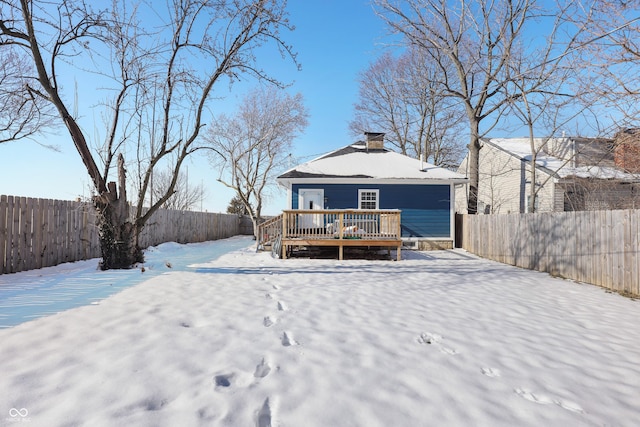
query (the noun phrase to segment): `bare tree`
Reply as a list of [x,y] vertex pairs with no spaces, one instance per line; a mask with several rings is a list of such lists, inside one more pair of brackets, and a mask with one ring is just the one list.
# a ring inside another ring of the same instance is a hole
[[[56,5],[46,1],[4,0],[0,5],[0,48],[23,59],[35,73],[25,78],[27,91],[54,107],[60,120],[64,123],[93,183],[96,193],[94,200],[99,216],[102,268],[126,268],[143,259],[137,238],[150,217],[174,194],[183,161],[199,148],[197,142],[203,125],[203,113],[211,104],[215,87],[237,80],[241,74],[249,74],[275,82],[256,63],[256,49],[267,43],[274,44],[286,56],[296,59],[290,47],[281,40],[280,29],[291,29],[286,17],[285,0],[237,0],[226,2],[203,0],[169,0],[165,10],[145,2],[134,4],[124,0],[112,2],[109,8],[95,12],[85,1],[65,0]],[[104,94],[106,98],[101,111],[108,121],[103,143],[92,150],[78,119],[72,115],[64,95],[62,80],[67,73],[80,73],[94,78],[97,90],[112,85]],[[127,190],[125,154],[136,151],[140,169],[136,211],[130,216]],[[144,207],[154,170],[169,165],[173,174],[165,192],[148,208]],[[118,183],[108,180],[115,168],[118,174]],[[25,85],[16,85],[12,93],[25,91]],[[23,123],[30,123],[30,115],[24,115]]]
[[402,74],[401,61],[393,57],[391,53],[387,52],[374,61],[359,77],[359,100],[355,107],[354,117],[349,125],[353,135],[361,135],[365,132],[374,129],[384,130],[387,142],[393,146],[401,153],[406,155],[411,148],[408,142],[410,115],[402,94],[401,84]]
[[31,137],[54,125],[56,111],[52,108],[51,104],[47,102],[37,93],[31,90],[31,83],[27,76],[32,75],[32,70],[26,60],[11,50],[0,49],[0,143],[19,140]]
[[436,165],[454,169],[459,163],[464,154],[464,147],[459,138],[465,115],[463,110],[457,102],[444,91],[441,82],[440,69],[432,64],[425,52],[417,48],[412,48],[408,56],[405,67],[405,85],[404,93],[415,113],[414,130],[412,140],[416,150],[416,157],[425,159]]
[[584,102],[601,108],[601,111],[606,111],[605,118],[609,123],[604,124],[613,134],[618,128],[637,127],[640,113],[640,18],[637,13],[640,6],[640,1],[636,0],[624,1],[602,0],[593,3],[589,10],[579,9],[570,17],[575,26],[586,21],[585,29],[577,40],[580,44],[580,60],[591,65],[589,79],[583,82]]
[[[379,15],[393,31],[403,36],[406,44],[419,46],[439,70],[442,77],[440,83],[448,95],[453,97],[463,104],[469,125],[470,140],[469,147],[469,184],[468,207],[469,213],[476,214],[478,201],[480,137],[494,126],[506,101],[503,88],[508,80],[506,70],[514,45],[521,39],[524,26],[532,17],[532,0],[500,0],[489,2],[477,0],[454,2],[446,0],[409,0],[402,2],[390,0],[375,0]],[[488,125],[484,121],[492,115],[496,121]]]
[[219,170],[218,181],[235,191],[237,196],[246,208],[254,226],[254,232],[257,232],[257,226],[261,220],[261,213],[266,188],[274,182],[276,173],[282,170],[289,155],[294,138],[306,128],[308,114],[300,94],[292,96],[275,87],[253,90],[242,101],[238,112],[233,116],[219,115],[205,137],[215,154],[211,161]]
[[[199,206],[204,198],[205,190],[203,183],[195,184],[189,182],[188,174],[181,171],[178,175],[174,188],[172,196],[168,198],[162,206],[163,209],[184,210],[193,210]],[[166,169],[158,171],[154,174],[154,183],[149,192],[154,200],[160,199],[167,193],[167,189],[171,184],[173,180],[174,172],[170,167]]]
[[455,134],[464,116],[463,111],[455,106],[441,89],[440,79],[433,75],[438,72],[424,56],[418,48],[412,48],[396,59],[390,52],[384,54],[374,62],[360,76],[359,102],[355,106],[355,117],[349,124],[353,134],[360,134],[374,128],[385,131],[387,140],[403,154],[418,158],[422,158],[440,166],[453,167],[459,162],[463,151]]

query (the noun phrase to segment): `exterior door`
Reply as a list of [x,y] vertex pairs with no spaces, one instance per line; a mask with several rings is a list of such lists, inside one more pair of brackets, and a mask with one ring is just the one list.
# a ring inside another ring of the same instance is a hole
[[[310,210],[324,210],[324,189],[299,189],[299,209]],[[305,214],[300,215],[301,227],[304,228],[311,228],[324,227],[323,214]]]

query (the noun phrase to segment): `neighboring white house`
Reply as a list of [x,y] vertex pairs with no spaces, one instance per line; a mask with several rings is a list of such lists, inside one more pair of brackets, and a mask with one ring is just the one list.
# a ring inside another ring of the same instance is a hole
[[[565,137],[559,138],[534,138],[536,154],[536,211],[561,211],[636,208],[640,208],[640,141],[640,131],[631,130],[619,133],[614,139]],[[531,188],[531,170],[532,150],[529,138],[482,138],[479,161],[478,213],[521,213],[529,211]],[[457,191],[456,212],[467,213],[467,191]],[[468,160],[466,156],[457,172],[468,174]]]

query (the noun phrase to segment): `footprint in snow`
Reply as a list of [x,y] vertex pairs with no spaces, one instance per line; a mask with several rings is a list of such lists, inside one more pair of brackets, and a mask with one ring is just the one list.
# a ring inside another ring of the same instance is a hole
[[287,311],[288,309],[287,305],[281,301],[278,301],[277,306],[279,311]]
[[453,355],[458,354],[458,351],[454,349],[446,347],[440,344],[441,339],[442,341],[442,336],[432,333],[427,332],[423,332],[417,339],[418,343],[423,344],[437,344],[440,351],[446,354]]
[[535,393],[529,390],[525,389],[518,388],[514,389],[515,393],[528,400],[535,403],[542,404],[552,404],[553,400],[549,397],[543,394]]
[[269,316],[265,316],[263,320],[263,324],[265,327],[269,327],[276,323],[277,320]]
[[438,343],[443,338],[439,335],[426,332],[424,333],[423,333],[418,337],[417,341],[422,344],[431,344]]
[[226,388],[231,386],[231,380],[233,379],[234,375],[234,374],[230,373],[232,374],[226,374],[216,375],[214,378],[214,382],[217,388],[219,387]]
[[584,411],[577,403],[569,401],[563,400],[557,399],[559,400],[554,400],[554,403],[567,410],[578,413],[584,413]]
[[269,402],[269,398],[266,398],[261,408],[257,411],[256,416],[256,427],[272,427],[272,414],[271,407]]
[[446,354],[453,355],[458,354],[458,351],[454,349],[446,347],[441,346],[440,349],[441,352]]
[[501,376],[501,372],[497,369],[493,368],[489,368],[483,367],[481,370],[483,375],[490,377],[499,377]]
[[264,358],[263,358],[260,364],[257,365],[254,373],[254,377],[257,378],[263,378],[267,376],[270,373],[271,369],[270,365],[266,362]]
[[270,293],[266,293],[265,296],[266,299],[272,300],[273,298],[273,297]]
[[518,388],[514,390],[518,396],[524,397],[526,399],[531,402],[540,404],[541,405],[548,405],[553,403],[553,399],[548,396],[539,393],[535,393],[525,388]]
[[290,346],[295,346],[299,344],[292,336],[290,333],[285,331],[283,334],[281,341],[283,346],[287,347]]
[[279,290],[280,288],[277,284],[273,284],[275,285],[272,285],[272,288],[275,290]]
[[519,388],[514,390],[517,394],[526,399],[535,403],[542,404],[555,404],[563,408],[572,412],[580,413],[584,413],[584,411],[577,403],[560,399],[554,399],[550,397],[543,394],[535,393],[531,391],[526,389]]

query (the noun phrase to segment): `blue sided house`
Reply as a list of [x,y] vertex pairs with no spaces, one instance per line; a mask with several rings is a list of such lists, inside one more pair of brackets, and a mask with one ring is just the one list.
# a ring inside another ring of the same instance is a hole
[[466,183],[468,179],[464,175],[394,152],[384,147],[384,134],[366,132],[366,141],[357,142],[290,169],[277,178],[278,183],[287,189],[288,209],[378,209],[387,210],[396,209],[401,211],[401,234],[404,244],[419,249],[452,248],[454,240],[455,188]]

